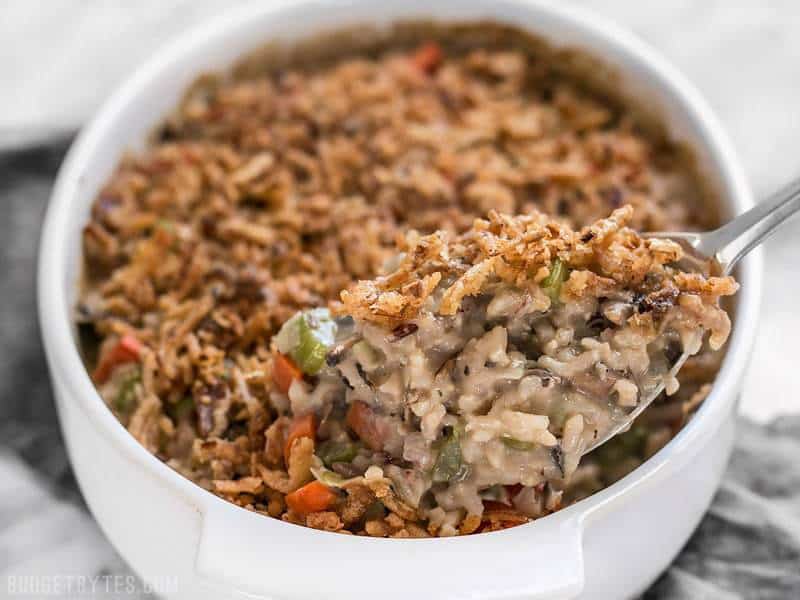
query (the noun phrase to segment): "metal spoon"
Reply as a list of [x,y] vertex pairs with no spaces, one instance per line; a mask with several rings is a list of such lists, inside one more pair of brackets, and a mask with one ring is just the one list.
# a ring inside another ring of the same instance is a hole
[[[730,221],[718,229],[707,232],[653,232],[641,234],[644,237],[669,239],[680,242],[699,260],[711,263],[714,274],[725,275],[729,274],[741,258],[771,235],[779,225],[800,209],[800,179],[792,182],[747,212]],[[655,399],[664,389],[664,380],[666,375],[675,376],[689,357],[684,353],[661,379],[660,383],[651,388],[642,398],[636,408],[621,419],[615,421],[611,428],[587,446],[583,454],[588,453],[630,427],[633,422]]]

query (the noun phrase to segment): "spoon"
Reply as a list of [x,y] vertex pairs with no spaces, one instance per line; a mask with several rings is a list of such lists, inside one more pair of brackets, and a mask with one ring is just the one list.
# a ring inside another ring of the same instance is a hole
[[[707,232],[657,232],[643,233],[641,237],[668,239],[680,243],[690,251],[692,258],[711,264],[713,275],[728,275],[741,258],[771,235],[780,224],[800,209],[800,179],[797,179],[773,194],[763,202],[717,229]],[[615,419],[612,426],[602,435],[585,448],[584,454],[592,451],[617,435],[627,430],[635,420],[655,399],[664,389],[666,376],[675,376],[689,357],[684,352],[667,372],[658,378],[658,382],[645,393],[636,408],[619,419]]]

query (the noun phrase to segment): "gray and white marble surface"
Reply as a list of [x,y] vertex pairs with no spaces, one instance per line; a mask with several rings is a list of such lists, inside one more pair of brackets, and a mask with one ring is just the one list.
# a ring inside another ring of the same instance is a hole
[[[88,513],[73,478],[58,429],[34,311],[34,269],[39,228],[52,181],[72,135],[129,70],[176,33],[239,2],[220,0],[141,0],[127,3],[96,0],[5,0],[0,11],[0,221],[0,597],[140,598],[153,597],[138,583],[119,588],[131,574]],[[760,332],[743,393],[741,427],[729,472],[705,520],[675,563],[645,596],[649,598],[799,598],[800,586],[800,415],[800,389],[793,338],[800,333],[800,319],[795,311],[800,292],[800,220],[792,222],[767,243],[765,292]],[[628,0],[587,0],[580,2],[634,30],[682,69],[710,102],[728,130],[758,198],[800,172],[800,153],[795,150],[800,134],[800,4],[792,0],[632,2]],[[35,574],[51,586],[32,593],[15,586],[18,573]],[[77,589],[76,577],[93,577],[97,585]]]

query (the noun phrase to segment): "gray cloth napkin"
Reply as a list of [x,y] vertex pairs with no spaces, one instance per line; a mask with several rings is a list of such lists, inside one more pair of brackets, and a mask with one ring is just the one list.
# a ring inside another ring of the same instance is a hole
[[[73,477],[59,431],[40,340],[34,302],[35,260],[40,226],[55,173],[67,147],[67,139],[23,151],[0,153],[0,274],[0,597],[154,598],[112,548],[88,512]],[[647,599],[770,599],[800,598],[800,417],[783,417],[764,427],[742,419],[734,455],[721,488],[704,520],[675,562],[643,597]],[[22,574],[35,575],[40,585],[50,586],[39,593],[23,593]]]

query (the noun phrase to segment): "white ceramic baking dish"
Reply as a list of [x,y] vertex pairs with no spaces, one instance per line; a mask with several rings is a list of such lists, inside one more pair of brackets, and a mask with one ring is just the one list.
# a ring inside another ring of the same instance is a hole
[[323,30],[362,23],[380,25],[407,18],[462,20],[488,18],[528,29],[556,45],[583,49],[601,58],[620,73],[620,86],[627,95],[656,108],[667,122],[671,136],[692,145],[708,180],[719,193],[725,218],[751,207],[751,194],[727,138],[704,101],[683,77],[634,36],[599,17],[574,8],[529,0],[423,0],[273,1],[242,9],[192,32],[159,53],[132,76],[106,104],[72,147],[55,184],[42,235],[38,283],[41,325],[63,430],[71,460],[88,505],[110,540],[129,563],[144,579],[168,584],[170,597],[191,599],[264,598],[284,599],[435,598],[440,599],[625,598],[644,590],[671,561],[696,526],[717,487],[731,451],[737,397],[756,328],[761,282],[760,255],[755,251],[741,263],[735,325],[725,360],[712,392],[691,422],[660,452],[623,480],[582,502],[530,524],[495,533],[447,539],[403,540],[362,538],[314,531],[251,513],[224,502],[173,472],[136,442],[104,406],[79,358],[71,315],[78,280],[81,230],[95,195],[125,150],[141,146],[152,127],[176,104],[184,88],[202,71],[225,68],[242,54],[272,40],[294,40]]

